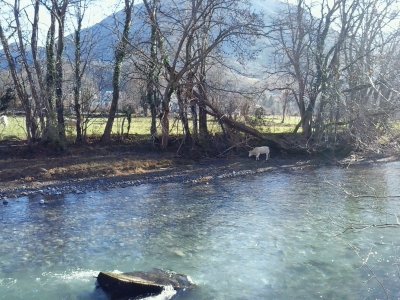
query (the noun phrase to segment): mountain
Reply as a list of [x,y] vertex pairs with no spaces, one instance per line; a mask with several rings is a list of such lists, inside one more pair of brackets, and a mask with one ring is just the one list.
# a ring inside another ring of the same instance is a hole
[[[122,31],[124,16],[124,12],[120,11],[115,14],[108,16],[100,22],[92,26],[87,28],[82,31],[82,38],[88,41],[98,41],[93,46],[92,55],[96,60],[104,62],[112,62],[114,58],[114,52],[115,46],[118,42],[118,32]],[[131,35],[133,39],[142,41],[149,38],[150,33],[150,29],[145,23],[145,6],[141,3],[135,6],[135,11],[131,31]],[[271,18],[274,14],[278,13],[283,4],[282,2],[275,0],[251,0],[252,10],[257,13],[261,13],[266,24],[270,22]],[[261,50],[257,59],[251,63],[250,69],[256,69],[260,66],[260,62],[268,62],[269,51],[266,46],[266,40],[259,40],[253,48]],[[67,38],[65,54],[73,58],[74,49],[73,42],[73,35],[69,35]],[[228,53],[235,53],[226,43],[224,52]]]
[[[123,11],[120,11],[107,17],[100,22],[90,27],[83,29],[81,33],[82,43],[91,44],[92,49],[91,50],[92,55],[97,61],[108,62],[112,62],[114,58],[114,52],[115,46],[118,42],[119,38],[119,33],[121,33],[123,28],[123,24],[125,16]],[[132,27],[133,31],[132,35],[136,34],[136,30],[144,27],[144,23],[142,18],[138,18],[139,12],[143,12],[143,4],[137,4],[135,7],[135,15],[133,19]],[[74,45],[73,41],[74,37],[72,33],[66,37],[66,43],[65,54],[70,57],[74,57]]]
[[[118,34],[122,31],[124,16],[124,12],[120,11],[105,18],[98,23],[90,27],[83,29],[81,35],[81,40],[86,42],[82,48],[83,55],[91,47],[91,56],[98,64],[105,65],[114,61],[114,50],[119,38]],[[248,73],[261,73],[270,60],[270,52],[266,40],[259,39],[253,49],[259,49],[259,54],[255,59],[248,61],[242,61],[234,56],[234,50],[228,43],[223,45],[223,52],[227,53],[226,61],[234,68],[241,71],[243,74]],[[145,19],[144,4],[140,3],[135,5],[131,32],[131,37],[135,40],[143,41],[149,38],[150,32],[150,28],[146,24]],[[249,0],[252,6],[252,10],[257,13],[261,13],[266,24],[270,22],[272,16],[276,14],[284,4],[277,0]],[[64,55],[70,60],[73,59],[75,50],[72,34],[66,36]],[[0,47],[0,68],[4,69],[8,68],[2,49]],[[10,47],[13,53],[18,53],[16,45],[12,44]],[[44,57],[45,53],[44,49],[39,49],[40,57]],[[32,57],[29,51],[27,55],[29,61],[31,61]],[[163,5],[167,0],[163,0]],[[16,56],[16,61],[19,62]]]

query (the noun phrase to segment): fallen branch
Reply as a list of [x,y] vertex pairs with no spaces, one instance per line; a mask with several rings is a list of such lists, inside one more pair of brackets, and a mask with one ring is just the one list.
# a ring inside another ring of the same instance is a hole
[[220,157],[234,148],[235,148],[243,144],[247,144],[247,140],[243,141],[242,141],[233,145],[217,155],[219,157]]
[[218,121],[224,123],[229,127],[239,131],[250,135],[260,140],[266,145],[273,148],[278,149],[284,150],[288,152],[303,153],[307,153],[305,150],[299,147],[295,147],[293,144],[278,136],[269,136],[267,137],[262,133],[255,129],[240,122],[234,120],[223,114],[215,107],[209,102],[205,99],[204,104],[209,108],[206,113],[218,119]]

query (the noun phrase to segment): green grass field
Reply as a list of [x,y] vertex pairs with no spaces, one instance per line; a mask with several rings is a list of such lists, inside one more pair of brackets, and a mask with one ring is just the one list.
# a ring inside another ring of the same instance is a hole
[[[300,118],[296,116],[287,116],[285,117],[285,121],[284,123],[280,122],[282,121],[282,117],[280,116],[271,116],[263,119],[263,124],[261,125],[256,125],[255,128],[261,132],[266,133],[289,133],[293,131],[295,127],[299,122]],[[301,130],[300,128],[299,133]]]
[[21,139],[23,140],[27,138],[25,127],[25,118],[23,117],[18,117],[8,116],[8,125],[5,129],[4,126],[0,124],[0,140],[5,139]]
[[[254,127],[258,130],[265,133],[282,133],[291,132],[299,121],[299,117],[288,117],[285,119],[285,123],[281,123],[281,116],[272,116],[265,118]],[[25,128],[25,118],[21,116],[8,116],[8,126],[5,128],[0,124],[0,140],[8,140],[12,139],[21,140],[25,140],[27,136]],[[133,117],[131,127],[130,134],[143,135],[147,135],[150,133],[151,119],[148,117]],[[87,136],[98,136],[103,133],[106,123],[106,118],[94,118],[89,120],[87,127]],[[170,119],[170,133],[173,135],[182,135],[183,129],[181,122],[177,119]],[[221,133],[221,128],[217,121],[213,120],[209,120],[209,131],[212,133]],[[123,120],[122,118],[116,118],[113,127],[113,134],[120,134]],[[72,139],[75,135],[75,128],[71,126],[67,126],[66,131],[68,137]],[[127,129],[127,122],[125,119],[123,132],[126,133]],[[158,123],[158,131],[161,131],[160,124]]]

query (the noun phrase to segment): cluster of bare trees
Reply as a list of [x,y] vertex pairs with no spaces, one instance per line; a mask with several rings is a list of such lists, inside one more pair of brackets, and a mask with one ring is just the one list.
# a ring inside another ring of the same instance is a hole
[[[119,25],[112,31],[115,37],[113,64],[102,62],[93,55],[94,44],[103,42],[83,34],[82,24],[95,0],[2,0],[2,16],[0,20],[0,37],[10,80],[2,90],[12,89],[24,110],[29,141],[39,140],[64,145],[65,141],[65,107],[66,90],[73,90],[73,110],[76,121],[76,141],[80,143],[85,140],[84,111],[91,86],[100,84],[99,66],[109,68],[112,99],[102,140],[109,143],[117,111],[125,113],[130,125],[134,106],[121,103],[121,91],[127,92],[133,85],[144,108],[149,109],[152,121],[150,133],[154,141],[160,137],[161,148],[168,147],[172,101],[177,103],[177,113],[184,130],[184,145],[190,148],[194,145],[205,144],[209,141],[207,116],[215,117],[221,124],[261,138],[261,134],[252,128],[235,120],[220,110],[234,97],[222,88],[218,92],[214,84],[215,73],[223,77],[229,65],[227,57],[243,57],[257,51],[255,41],[262,40],[272,46],[275,62],[265,66],[270,78],[266,79],[268,90],[282,91],[282,107],[286,108],[290,99],[296,103],[301,120],[296,127],[296,132],[301,128],[304,135],[319,142],[336,142],[338,135],[346,131],[360,144],[367,145],[379,130],[388,129],[399,106],[399,18],[398,0],[343,0],[312,2],[301,0],[280,5],[281,11],[263,21],[260,14],[254,12],[249,0],[188,0],[176,1],[144,0],[139,5],[133,0],[124,0]],[[64,54],[66,27],[72,28],[73,54]],[[43,12],[49,16],[49,24],[44,30],[40,25]],[[251,97],[243,97],[244,103],[251,102]],[[139,29],[131,24],[141,24]],[[221,105],[222,97],[226,103]]]
[[[211,66],[221,64],[223,47],[227,44],[246,46],[251,44],[257,37],[262,35],[263,23],[259,16],[251,12],[250,6],[245,1],[235,0],[220,0],[206,1],[200,0],[186,1],[176,4],[165,6],[158,0],[143,0],[151,28],[150,51],[148,55],[148,74],[147,97],[151,108],[153,121],[152,134],[156,133],[154,125],[155,112],[157,105],[161,105],[160,117],[162,133],[161,145],[164,149],[168,145],[170,104],[172,96],[176,95],[179,108],[179,117],[183,125],[185,137],[185,145],[190,147],[195,142],[207,143],[208,138],[207,115],[219,115],[218,111],[210,99],[208,72]],[[189,123],[188,111],[191,115],[192,127]],[[165,75],[160,79],[160,74]]]
[[[114,121],[120,102],[120,92],[127,75],[141,82],[143,98],[150,109],[152,119],[151,134],[155,139],[158,133],[156,124],[159,117],[161,125],[161,145],[164,149],[168,144],[170,127],[169,122],[172,97],[176,98],[179,108],[179,117],[183,125],[186,145],[192,145],[194,141],[207,141],[208,134],[207,123],[207,114],[216,115],[220,114],[209,98],[207,75],[212,66],[223,65],[224,46],[230,43],[230,49],[243,49],[254,42],[255,38],[262,35],[263,23],[259,16],[251,11],[251,6],[244,0],[202,0],[172,1],[146,0],[141,6],[135,6],[134,0],[124,0],[123,20],[116,20],[123,23],[122,30],[116,32],[119,42],[115,45],[114,54],[112,85],[113,95],[107,123],[102,138],[103,142],[109,142]],[[89,0],[41,0],[33,1],[22,8],[21,0],[9,1],[1,1],[7,7],[10,18],[1,18],[0,35],[13,86],[25,112],[28,141],[43,140],[63,144],[65,140],[64,109],[65,88],[72,81],[77,137],[77,142],[83,142],[82,115],[82,93],[85,74],[90,67],[90,46],[84,43],[92,43],[97,41],[81,41],[82,21],[90,7]],[[69,83],[65,78],[65,67],[67,60],[63,53],[65,45],[65,30],[67,21],[74,24],[73,40],[75,49],[73,58],[69,60],[69,68],[73,70],[73,76],[68,76]],[[37,43],[40,33],[39,18],[41,10],[45,10],[51,18],[44,46]],[[132,22],[133,18],[142,18],[145,25],[141,29],[149,34],[143,34],[138,38],[133,33]],[[192,115],[192,127],[189,123],[188,112]],[[81,52],[85,45],[86,53]],[[138,7],[138,12],[133,11]]]
[[[33,1],[29,3],[19,0],[13,2],[5,1],[1,3],[4,17],[0,21],[0,37],[5,58],[7,62],[12,80],[10,84],[16,92],[17,96],[25,112],[27,135],[29,143],[39,139],[62,146],[65,142],[64,107],[64,58],[63,54],[64,48],[64,39],[67,11],[71,1]],[[41,10],[46,10],[50,16],[50,22],[44,45],[39,46],[40,26],[40,17]],[[72,5],[82,5],[82,1],[77,1]],[[40,54],[45,50],[45,55]]]
[[350,0],[322,1],[317,4],[299,0],[296,6],[287,4],[278,17],[271,22],[269,38],[275,50],[276,68],[270,72],[272,77],[279,78],[279,84],[268,88],[286,90],[296,102],[301,118],[296,130],[301,127],[306,137],[325,142],[335,142],[339,134],[349,133],[360,146],[368,146],[390,126],[390,122],[400,109],[399,92],[400,84],[398,74],[400,36],[399,27],[399,0]]

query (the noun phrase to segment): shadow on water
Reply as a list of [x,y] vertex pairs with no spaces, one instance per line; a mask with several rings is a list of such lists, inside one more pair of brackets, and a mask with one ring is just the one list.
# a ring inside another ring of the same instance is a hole
[[20,198],[0,208],[0,236],[2,243],[0,250],[0,299],[106,299],[105,295],[95,287],[95,277],[99,271],[117,271],[149,270],[154,267],[171,270],[190,275],[198,286],[194,291],[180,295],[176,299],[251,299],[376,298],[400,296],[400,280],[398,274],[400,243],[397,228],[373,228],[344,231],[353,224],[383,224],[396,222],[395,214],[400,214],[400,203],[394,195],[400,195],[399,175],[400,164],[392,164],[353,169],[324,168],[306,171],[278,172],[195,185],[184,184],[143,185],[112,190],[50,197],[40,196]]

